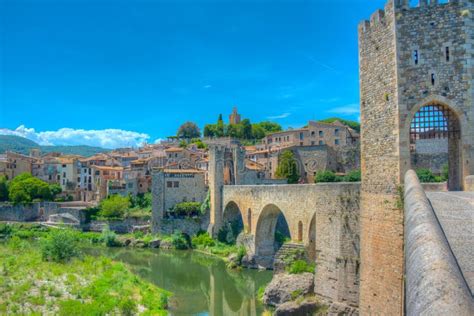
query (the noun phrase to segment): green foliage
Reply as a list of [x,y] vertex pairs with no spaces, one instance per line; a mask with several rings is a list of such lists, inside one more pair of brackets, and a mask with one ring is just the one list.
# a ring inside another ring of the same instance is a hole
[[309,264],[304,260],[294,260],[288,268],[287,266],[287,271],[291,274],[298,274],[306,272],[313,273],[315,268],[314,265]]
[[50,187],[47,183],[39,179],[34,177],[28,173],[23,173],[14,178],[8,185],[8,192],[9,200],[15,204],[27,204],[32,202],[36,200],[51,200],[53,196],[51,192]]
[[54,198],[54,197],[62,192],[62,189],[60,185],[58,184],[50,184],[49,187],[52,197]]
[[359,170],[355,170],[351,171],[344,177],[344,181],[349,182],[360,182],[361,180],[361,173],[360,168]]
[[360,132],[360,123],[355,121],[343,119],[335,117],[331,118],[329,118],[321,120],[319,120],[319,122],[326,123],[332,123],[336,121],[336,120],[341,122],[343,124],[350,127],[358,132]]
[[225,224],[218,232],[217,237],[218,241],[229,245],[234,245],[236,242],[237,237],[242,230],[242,223],[240,219],[237,219],[232,221]]
[[286,150],[282,152],[279,158],[279,162],[275,174],[278,178],[287,179],[289,184],[297,183],[300,177],[297,162],[292,151],[290,150]]
[[209,124],[205,125],[204,130],[204,137],[230,137],[237,138],[241,140],[254,140],[263,138],[266,134],[274,132],[281,131],[282,129],[280,125],[276,123],[267,121],[263,122],[257,123],[252,124],[249,119],[243,119],[240,123],[236,124],[229,125],[225,125],[222,119],[222,115],[220,115],[217,124]]
[[337,182],[337,180],[336,176],[334,172],[329,170],[326,170],[322,171],[317,171],[315,175],[315,183],[326,182]]
[[177,204],[173,207],[172,212],[178,216],[190,216],[199,215],[201,208],[201,203],[197,202],[182,202]]
[[262,303],[263,303],[263,299],[265,291],[265,286],[261,286],[258,288],[257,295],[257,300]]
[[216,243],[214,239],[206,232],[197,235],[192,238],[192,244],[194,248],[203,247],[207,248],[208,247],[212,247],[216,245]]
[[295,290],[290,293],[291,299],[291,300],[295,300],[303,293],[301,289],[296,289],[298,290]]
[[440,179],[437,179],[433,173],[432,172],[432,171],[426,168],[421,168],[416,170],[416,173],[421,183],[439,182]]
[[200,209],[200,213],[203,215],[207,213],[210,209],[210,190],[208,190],[206,197],[203,203],[201,204]]
[[291,241],[291,238],[288,236],[284,234],[278,230],[276,230],[275,233],[275,242],[280,246],[287,242]]
[[100,209],[99,216],[106,218],[123,218],[130,205],[130,201],[127,197],[123,197],[119,195],[113,195],[101,201],[100,205]]
[[183,139],[188,139],[199,138],[201,134],[199,127],[194,123],[189,121],[187,122],[186,122],[180,126],[177,132],[177,137]]
[[200,138],[195,138],[191,140],[191,144],[194,144],[198,147],[196,148],[203,149],[207,149],[208,147],[208,145],[203,142],[202,141]]
[[187,249],[189,249],[190,243],[188,239],[185,234],[176,231],[172,234],[163,238],[163,242],[164,241],[170,242],[173,245],[174,249],[182,250]]
[[100,239],[104,244],[105,246],[110,247],[115,247],[120,245],[118,241],[117,240],[117,235],[112,231],[110,229],[107,225],[102,231],[100,238]]
[[70,261],[73,257],[77,257],[79,254],[78,241],[78,237],[77,232],[73,231],[74,230],[63,228],[65,229],[60,229],[52,230],[47,237],[41,240],[41,248],[42,256],[43,260],[47,261],[62,262],[62,263]]
[[0,223],[0,239],[6,239],[10,237],[12,235],[13,231],[12,226],[7,223]]
[[6,176],[0,176],[0,202],[3,201],[7,201],[8,199],[8,187],[7,180]]
[[442,166],[441,180],[440,182],[448,181],[449,177],[449,168],[448,164],[446,164]]

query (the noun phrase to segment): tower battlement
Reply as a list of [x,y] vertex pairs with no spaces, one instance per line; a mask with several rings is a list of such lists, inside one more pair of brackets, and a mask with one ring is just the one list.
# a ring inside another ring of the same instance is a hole
[[409,0],[389,0],[383,10],[379,9],[372,14],[369,20],[365,20],[360,22],[358,27],[360,35],[361,34],[372,31],[375,27],[376,30],[379,25],[385,25],[386,19],[391,18],[395,19],[397,21],[402,21],[404,17],[404,14],[432,14],[434,11],[452,8],[455,7],[459,8],[459,15],[466,14],[473,14],[474,12],[464,11],[462,9],[469,9],[468,4],[469,0],[451,0],[443,2],[436,0],[418,0],[417,5],[411,5]]

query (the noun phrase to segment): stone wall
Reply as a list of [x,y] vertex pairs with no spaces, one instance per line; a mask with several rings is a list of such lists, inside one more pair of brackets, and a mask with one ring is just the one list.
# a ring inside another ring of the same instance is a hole
[[40,202],[24,205],[15,205],[5,202],[0,204],[0,221],[16,221],[20,222],[39,221],[48,221],[50,215],[69,213],[82,223],[85,219],[85,216],[82,210],[86,207],[85,206],[75,205],[72,203]]
[[405,175],[405,232],[406,240],[405,244],[406,288],[406,315],[474,315],[474,301],[459,267],[432,207],[414,171],[410,170]]
[[359,269],[360,265],[359,254],[359,193],[360,183],[332,183],[330,184],[282,185],[264,186],[253,185],[233,186],[224,186],[223,193],[224,206],[235,203],[239,209],[245,226],[253,237],[255,247],[254,254],[257,261],[267,262],[262,256],[266,254],[275,255],[267,247],[273,247],[274,230],[279,212],[283,214],[288,224],[292,241],[303,243],[308,249],[308,253],[316,253],[316,265],[315,290],[318,295],[332,301],[358,307]]
[[466,186],[466,191],[473,191],[474,193],[474,175],[470,175],[472,176],[467,176],[465,180]]
[[129,233],[133,231],[133,226],[142,226],[149,225],[150,221],[145,219],[139,218],[135,218],[128,218],[121,220],[93,220],[87,225],[83,227],[86,230],[97,232],[101,232],[107,227],[112,231],[121,234]]
[[434,174],[441,174],[443,171],[443,167],[448,164],[448,154],[447,152],[441,153],[425,154],[415,153],[411,155],[411,165],[413,169],[417,169],[424,168],[431,170]]

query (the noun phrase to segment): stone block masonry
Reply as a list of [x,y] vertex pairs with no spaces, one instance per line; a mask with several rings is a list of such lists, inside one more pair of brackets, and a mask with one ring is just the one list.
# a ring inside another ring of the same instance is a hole
[[405,172],[411,168],[410,126],[415,113],[425,105],[441,105],[453,112],[460,125],[460,137],[449,141],[450,186],[460,189],[466,186],[463,180],[470,174],[474,174],[474,167],[472,163],[474,136],[473,84],[474,32],[473,16],[474,2],[470,0],[452,0],[447,3],[420,1],[419,7],[409,7],[409,0],[389,0],[384,10],[378,10],[370,17],[370,21],[363,21],[359,26],[359,51],[361,126],[361,169],[362,173],[360,226],[361,230],[361,247],[360,312],[366,315],[403,315],[404,296],[403,279],[404,214],[400,209],[399,193]]

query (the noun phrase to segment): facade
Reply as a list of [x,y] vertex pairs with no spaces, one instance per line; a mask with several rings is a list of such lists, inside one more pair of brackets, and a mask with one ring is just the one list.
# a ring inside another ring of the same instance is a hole
[[[205,176],[203,170],[193,169],[159,169],[154,171],[152,177],[152,186],[153,220],[158,223],[165,215],[167,211],[172,209],[177,204],[181,202],[203,202],[206,197],[208,189],[205,183]],[[153,225],[153,230],[158,232],[158,225]]]
[[[466,176],[474,173],[474,165],[471,161],[474,156],[474,111],[473,107],[474,85],[473,81],[474,67],[474,24],[472,16],[474,5],[473,0],[453,0],[442,4],[437,1],[420,1],[418,7],[410,7],[408,0],[389,0],[384,10],[379,10],[372,15],[369,21],[362,22],[359,27],[360,94],[361,114],[361,165],[362,175],[361,198],[361,271],[360,310],[361,314],[403,315],[403,242],[404,238],[403,211],[398,208],[400,186],[404,175],[411,166],[411,143],[420,137],[416,127],[429,123],[432,114],[443,116],[443,132],[448,140],[449,158],[449,188],[456,190],[464,188]],[[426,113],[414,121],[420,111]]]
[[36,158],[28,156],[13,152],[7,152],[2,158],[0,164],[0,170],[1,174],[5,175],[10,180],[22,173],[26,173],[25,172],[33,174],[33,170],[38,170],[38,162]]
[[309,146],[326,145],[332,147],[339,147],[357,144],[359,139],[359,134],[354,130],[338,121],[331,123],[324,123],[313,121],[309,121],[308,126],[304,128],[273,133],[266,136],[262,141],[262,145],[264,149],[280,148],[292,146]]

